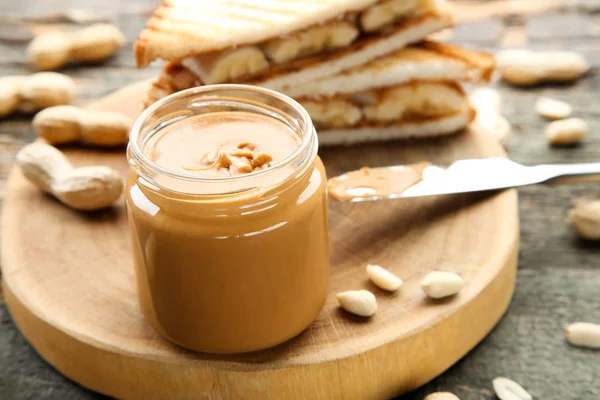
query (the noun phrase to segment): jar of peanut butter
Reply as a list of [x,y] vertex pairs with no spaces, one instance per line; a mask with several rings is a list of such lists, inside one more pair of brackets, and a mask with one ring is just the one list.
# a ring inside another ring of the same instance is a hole
[[325,170],[317,154],[317,136],[307,112],[297,103],[286,96],[270,90],[245,85],[214,85],[186,90],[164,98],[144,111],[133,127],[127,154],[131,168],[126,183],[126,199],[140,304],[145,316],[154,329],[170,341],[192,350],[217,353],[249,352],[274,346],[296,336],[313,321],[324,305],[329,283],[329,264]]

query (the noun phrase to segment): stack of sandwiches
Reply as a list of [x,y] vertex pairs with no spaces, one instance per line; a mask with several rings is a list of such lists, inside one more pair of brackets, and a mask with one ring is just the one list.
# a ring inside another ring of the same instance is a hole
[[484,82],[489,80],[494,66],[491,55],[429,40],[427,36],[453,25],[453,16],[444,0],[163,0],[163,5],[156,10],[134,45],[138,67],[144,67],[159,58],[167,62],[161,74],[153,83],[145,102],[146,106],[159,99],[175,92],[197,86],[222,83],[245,83],[277,90],[294,98],[308,110],[318,131],[320,144],[329,145],[446,135],[463,130],[474,119],[474,112],[459,82]]

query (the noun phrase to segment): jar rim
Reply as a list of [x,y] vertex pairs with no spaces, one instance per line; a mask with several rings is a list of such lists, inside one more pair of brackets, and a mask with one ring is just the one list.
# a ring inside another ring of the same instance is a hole
[[[136,119],[130,132],[128,150],[135,159],[140,161],[144,168],[148,169],[152,172],[162,174],[172,178],[202,183],[237,182],[265,175],[289,165],[300,159],[313,148],[318,148],[318,138],[311,119],[307,111],[297,101],[286,95],[271,89],[251,85],[239,84],[214,84],[196,87],[176,92],[157,101],[144,110]],[[202,177],[189,173],[177,172],[166,168],[151,160],[142,150],[138,138],[142,130],[144,122],[148,120],[152,114],[170,102],[187,95],[199,95],[204,93],[217,92],[221,90],[238,90],[243,92],[256,93],[271,97],[281,101],[292,107],[297,112],[301,119],[304,127],[300,146],[291,154],[269,168],[247,174],[221,177]],[[316,150],[313,157],[308,157],[308,159],[316,157]]]

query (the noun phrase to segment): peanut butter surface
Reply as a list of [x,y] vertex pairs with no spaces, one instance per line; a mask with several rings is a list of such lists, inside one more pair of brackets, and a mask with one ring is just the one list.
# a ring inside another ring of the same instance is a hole
[[392,194],[400,193],[419,182],[422,178],[423,170],[432,164],[426,162],[422,162],[417,164],[407,166],[401,169],[392,169],[388,168],[378,169],[372,169],[368,167],[364,167],[359,170],[349,172],[345,174],[343,178],[338,177],[329,179],[327,186],[329,194],[336,200],[346,201],[361,197],[384,196]]
[[148,142],[146,152],[151,160],[170,171],[191,173],[199,177],[214,178],[245,174],[268,168],[291,155],[300,145],[300,138],[292,129],[280,122],[268,117],[241,112],[223,112],[196,116],[179,121],[168,126]]

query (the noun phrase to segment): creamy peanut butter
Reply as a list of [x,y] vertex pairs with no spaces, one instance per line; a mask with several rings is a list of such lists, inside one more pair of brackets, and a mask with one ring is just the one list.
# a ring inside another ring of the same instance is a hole
[[[287,171],[285,161],[302,146],[302,134],[273,118],[244,112],[221,112],[189,117],[164,127],[146,142],[143,151],[152,162],[172,172],[197,175],[200,182],[187,178],[177,182],[175,191],[159,184],[170,181],[147,175],[132,167],[126,184],[127,200],[140,305],[148,321],[164,337],[184,347],[200,351],[222,353],[254,351],[276,345],[296,335],[308,326],[321,310],[326,298],[329,280],[329,262],[324,168],[316,153],[316,146],[308,150],[313,154],[298,169]],[[229,192],[230,180],[247,184],[247,190]],[[223,186],[224,194],[203,195],[205,189],[210,194]],[[285,179],[281,180],[281,171],[285,172]]]
[[426,162],[422,162],[417,164],[405,166],[404,168],[398,169],[383,168],[381,169],[364,167],[359,170],[348,172],[342,177],[331,178],[326,185],[329,193],[334,199],[344,201],[362,197],[383,196],[400,193],[419,182],[422,178],[423,170],[432,164]]
[[297,134],[284,124],[270,118],[254,114],[238,112],[221,112],[219,113],[199,115],[174,123],[166,128],[147,144],[147,153],[152,161],[172,171],[190,172],[201,177],[222,177],[249,173],[267,168],[291,155],[299,147],[300,139]]

